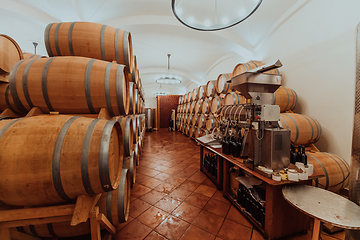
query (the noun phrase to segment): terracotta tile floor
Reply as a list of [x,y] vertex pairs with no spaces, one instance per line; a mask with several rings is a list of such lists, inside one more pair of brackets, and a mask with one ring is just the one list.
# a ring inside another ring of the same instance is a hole
[[[136,182],[131,192],[131,205],[129,221],[117,226],[117,233],[113,238],[117,240],[124,239],[164,239],[215,240],[264,240],[260,232],[234,207],[222,195],[221,191],[216,190],[215,186],[199,169],[199,148],[193,140],[178,132],[170,132],[166,128],[155,132],[146,132],[144,140],[144,145],[140,159],[140,164],[137,168]],[[330,235],[322,232],[322,240],[345,239],[345,231]],[[285,238],[289,240],[310,240],[312,236],[310,229],[307,234],[302,234]]]

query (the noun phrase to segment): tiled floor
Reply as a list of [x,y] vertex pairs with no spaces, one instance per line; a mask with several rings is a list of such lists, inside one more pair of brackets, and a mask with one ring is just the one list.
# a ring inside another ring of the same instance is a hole
[[[205,240],[209,239],[224,240],[260,240],[264,239],[248,220],[222,196],[222,192],[218,191],[215,186],[199,169],[199,147],[190,139],[178,132],[168,132],[166,128],[158,131],[145,133],[143,152],[140,158],[140,164],[137,169],[136,183],[131,191],[131,199],[130,216],[127,222],[117,226],[117,234],[113,237],[117,240],[124,239],[144,239],[148,240],[157,239],[185,239],[194,240],[198,239]],[[345,231],[330,236],[322,232],[322,240],[345,239]],[[290,240],[311,240],[311,230],[307,233],[286,238]]]

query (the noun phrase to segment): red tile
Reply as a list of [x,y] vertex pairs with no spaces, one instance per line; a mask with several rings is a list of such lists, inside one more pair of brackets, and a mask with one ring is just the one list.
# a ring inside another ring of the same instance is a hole
[[143,240],[164,240],[168,239],[162,236],[158,233],[154,231],[153,231]]
[[163,183],[162,181],[161,183],[161,181],[154,178],[151,178],[146,181],[140,184],[143,185],[149,188],[153,189]]
[[215,235],[217,234],[225,219],[215,214],[202,210],[198,216],[195,219],[192,224]]
[[206,175],[202,173],[196,173],[190,177],[189,180],[196,182],[201,184],[205,179],[207,179]]
[[154,169],[161,172],[167,172],[165,171],[169,169],[170,168],[162,165],[159,166],[155,167]]
[[181,201],[180,201],[169,196],[165,196],[154,205],[155,206],[169,213],[171,213],[176,207],[180,205]]
[[178,186],[180,187],[178,187],[174,190],[173,191],[170,195],[170,196],[180,200],[183,201],[193,192],[189,191],[188,191],[186,187]]
[[157,175],[153,178],[155,178],[161,181],[164,181],[172,177],[172,175],[165,173],[161,173]]
[[185,202],[182,202],[171,214],[177,217],[190,223],[194,222],[193,221],[201,211],[201,209],[189,204]]
[[265,239],[261,233],[254,229],[253,229],[252,233],[251,240],[265,240]]
[[142,183],[147,181],[151,179],[151,177],[145,175],[137,172],[136,177],[136,183]]
[[154,189],[154,190],[167,194],[169,194],[177,187],[168,183],[164,183],[162,184],[161,184]]
[[131,196],[135,196],[134,197],[138,198],[143,195],[151,191],[151,188],[149,188],[139,184],[135,184],[133,188],[131,190]]
[[153,190],[144,195],[139,198],[140,199],[152,205],[153,205],[166,195],[166,194],[158,192],[158,191]]
[[176,175],[177,173],[181,172],[182,169],[176,166],[170,168],[165,172],[172,175]]
[[200,194],[194,193],[193,193],[184,201],[194,206],[202,209],[206,204],[210,198],[206,196]]
[[141,172],[141,173],[150,177],[153,177],[161,173],[162,172],[152,169],[148,169],[148,170]]
[[199,228],[193,225],[191,225],[180,239],[183,240],[213,240],[215,239],[215,235],[214,235]]
[[233,206],[231,206],[229,211],[226,217],[226,219],[228,219],[230,220],[238,223],[248,227],[252,227],[252,223],[237,209]]
[[186,179],[184,178],[174,177],[170,177],[172,178],[167,179],[165,182],[169,183],[175,186],[178,186],[183,183]]
[[184,187],[188,188],[187,189],[187,190],[192,191],[196,190],[200,185],[201,184],[190,180],[187,180],[179,186]]
[[145,238],[152,230],[148,227],[137,220],[135,219],[132,221],[123,228],[118,232],[115,234],[114,239],[115,240],[128,239],[141,240]]
[[210,186],[208,187],[216,188],[216,185],[208,178],[201,184],[203,185]]
[[128,216],[128,220],[126,222],[119,224],[116,226],[115,225],[116,229],[117,232],[121,230],[119,229],[121,229],[131,222],[134,218],[130,216]]
[[213,196],[212,197],[212,198],[226,203],[230,203],[228,199],[227,199],[223,196],[223,192],[222,191],[218,191],[218,189]]
[[225,218],[230,208],[231,204],[229,203],[222,202],[218,200],[214,199],[210,199],[203,209],[210,212],[218,215]]
[[184,221],[171,215],[163,221],[155,230],[156,231],[167,238],[171,240],[176,240],[180,238],[189,226],[189,224]]
[[246,227],[245,226],[229,220],[227,219],[226,218],[218,234],[218,236],[224,239],[231,240],[249,240],[251,237],[252,232],[252,228]]
[[204,195],[208,197],[212,197],[215,192],[216,192],[216,188],[213,188],[205,185],[201,185],[193,192]]
[[161,222],[170,214],[166,212],[153,206],[144,212],[139,216],[137,218],[140,222],[153,229],[161,223]]
[[150,207],[151,205],[139,199],[137,199],[132,202],[131,201],[130,208],[130,216],[134,218],[136,218],[138,216]]

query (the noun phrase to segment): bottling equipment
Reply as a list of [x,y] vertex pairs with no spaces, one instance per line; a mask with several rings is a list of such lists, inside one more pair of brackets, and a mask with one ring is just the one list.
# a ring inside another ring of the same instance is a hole
[[280,127],[278,123],[280,116],[280,106],[271,104],[274,102],[274,93],[281,85],[281,75],[263,73],[269,70],[283,66],[279,60],[277,62],[259,67],[235,76],[230,79],[232,89],[240,92],[246,99],[246,104],[230,105],[224,106],[217,111],[215,120],[219,121],[219,127],[213,131],[213,138],[221,141],[224,153],[231,154],[236,157],[248,158],[248,162],[252,163],[256,167],[260,165],[273,170],[279,170],[287,167],[290,163],[290,131]]

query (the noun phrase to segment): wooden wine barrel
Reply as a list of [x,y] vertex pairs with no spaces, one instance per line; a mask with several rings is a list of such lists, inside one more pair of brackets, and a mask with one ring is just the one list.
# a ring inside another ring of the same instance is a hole
[[215,118],[211,113],[206,121],[206,129],[209,130],[209,131],[218,126],[218,124]]
[[190,133],[190,125],[188,124],[187,123],[185,133],[188,137]]
[[7,108],[8,108],[7,101],[6,97],[8,97],[8,83],[4,82],[0,82],[0,109],[1,113],[3,111]]
[[139,133],[138,135],[139,131],[139,119],[134,115],[130,115],[132,116],[128,116],[132,118],[133,124],[133,142],[135,145],[138,141]]
[[187,120],[187,124],[189,124],[190,125],[192,121],[193,115],[194,114],[189,114]]
[[180,128],[180,124],[181,124],[180,120],[177,120],[176,123],[176,129],[179,130]]
[[[237,64],[233,70],[233,76],[235,76],[250,70],[261,66],[265,64],[264,63],[257,61],[250,61],[246,63],[243,63]],[[271,74],[279,74],[279,70],[278,69],[274,69],[269,71],[264,72],[264,73]]]
[[224,74],[220,74],[217,79],[216,82],[216,89],[218,94],[225,94],[231,91],[231,83],[226,82],[231,79],[233,76],[233,74],[231,73],[226,73]]
[[202,113],[206,113],[207,114],[211,113],[211,98],[208,98],[204,99],[202,106]]
[[135,54],[133,57],[133,66],[132,71],[129,71],[129,80],[134,83],[136,87],[141,84],[141,80],[139,79],[138,72],[139,74],[137,67],[137,62]]
[[122,146],[124,150],[123,153],[124,155],[122,156],[126,157],[130,156],[132,152],[134,149],[133,139],[134,135],[133,133],[134,129],[133,124],[134,124],[132,119],[130,117],[126,116],[118,116],[113,118],[114,120],[119,122],[121,126],[123,143],[123,146]]
[[116,61],[116,63],[125,65],[128,67],[128,71],[131,73],[133,69],[133,55],[131,34],[123,30],[102,24],[89,22],[63,22],[61,23],[54,23],[48,24],[45,30],[44,39],[47,52],[50,57],[57,56],[79,56],[98,59],[110,62]]
[[206,96],[209,97],[213,97],[215,96],[217,92],[216,87],[216,80],[212,80],[214,81],[208,81],[206,85]]
[[0,176],[0,200],[6,204],[19,206],[56,204],[66,202],[74,199],[79,195],[84,194],[93,195],[116,189],[119,182],[123,157],[122,149],[118,147],[123,144],[121,138],[121,128],[119,122],[77,116],[57,115],[44,115],[0,121],[0,157],[1,161]]
[[31,60],[22,60],[16,64],[10,74],[9,81],[10,92],[14,100],[17,109],[22,113],[27,113],[32,107],[37,106],[45,113],[52,111],[63,113],[68,113],[85,114],[90,113],[94,114],[99,112],[101,108],[107,108],[111,115],[126,115],[129,111],[129,85],[125,77],[127,73],[127,69],[125,66],[98,60],[81,57],[58,57],[54,58],[43,58]]
[[320,138],[321,134],[321,126],[317,120],[308,116],[300,114],[292,113],[281,113],[280,118],[279,125],[285,129],[291,129],[291,142],[297,145],[305,145],[316,142]]
[[294,109],[297,102],[297,95],[295,91],[289,88],[287,88],[280,86],[274,93],[274,105],[279,105],[280,107],[280,111],[283,112]]
[[189,102],[186,103],[185,113],[190,113],[190,111],[191,103]]
[[178,104],[181,105],[182,104],[183,96],[180,96],[178,100]]
[[191,101],[193,102],[197,100],[198,98],[198,91],[197,93],[198,89],[199,88],[194,88],[191,93]]
[[206,96],[206,85],[202,85],[198,87],[197,91],[198,95],[198,99],[204,99]]
[[191,113],[195,113],[195,106],[196,102],[191,102],[190,107],[189,113],[190,112]]
[[195,132],[195,126],[190,126],[189,131],[189,137],[192,137],[193,139]]
[[30,53],[23,53],[23,58],[24,60],[31,59],[46,58],[47,58],[46,56],[38,55]]
[[[132,188],[136,181],[136,161],[134,151],[131,152],[130,156],[124,158],[123,165],[123,169],[127,169],[129,170],[130,180],[130,182]],[[135,143],[134,145],[134,150],[137,147]]]
[[224,107],[224,99],[220,96],[218,95],[214,97],[211,101],[211,113],[215,114],[223,105]]
[[198,116],[198,127],[201,128],[205,128],[206,126],[206,122],[208,118],[208,116],[204,114],[202,114]]
[[135,89],[135,84],[133,82],[129,82],[129,114],[134,114],[136,113],[137,103],[137,99],[138,101]]
[[203,100],[201,99],[200,99],[195,102],[194,111],[195,114],[200,114],[202,111],[202,104]]
[[3,34],[0,34],[0,73],[1,75],[5,75],[9,74],[14,65],[19,61],[23,59],[23,54],[20,47],[19,46],[16,42],[15,40],[8,36]]
[[350,167],[346,161],[339,157],[334,154],[329,153],[325,152],[306,152],[308,163],[313,164],[316,173],[324,174],[325,177],[317,179],[313,181],[313,185],[335,192],[336,192],[348,186],[349,181]]
[[194,114],[192,117],[191,121],[191,125],[194,126],[196,126],[198,121],[198,114]]
[[245,97],[236,92],[230,92],[226,94],[224,98],[224,105],[231,105],[242,104],[246,103],[246,101]]
[[[119,183],[118,189],[105,193],[103,193],[99,200],[97,204],[99,207],[99,212],[104,214],[113,225],[117,227],[117,225],[127,221],[129,215],[130,201],[130,182],[129,173],[128,169],[122,169],[121,177]],[[49,238],[70,237],[74,237],[84,235],[90,233],[90,226],[89,222],[81,223],[76,226],[71,226],[69,222],[62,222],[58,223],[53,223],[34,225],[30,225],[22,227],[15,228],[20,232],[22,232],[40,238]]]

